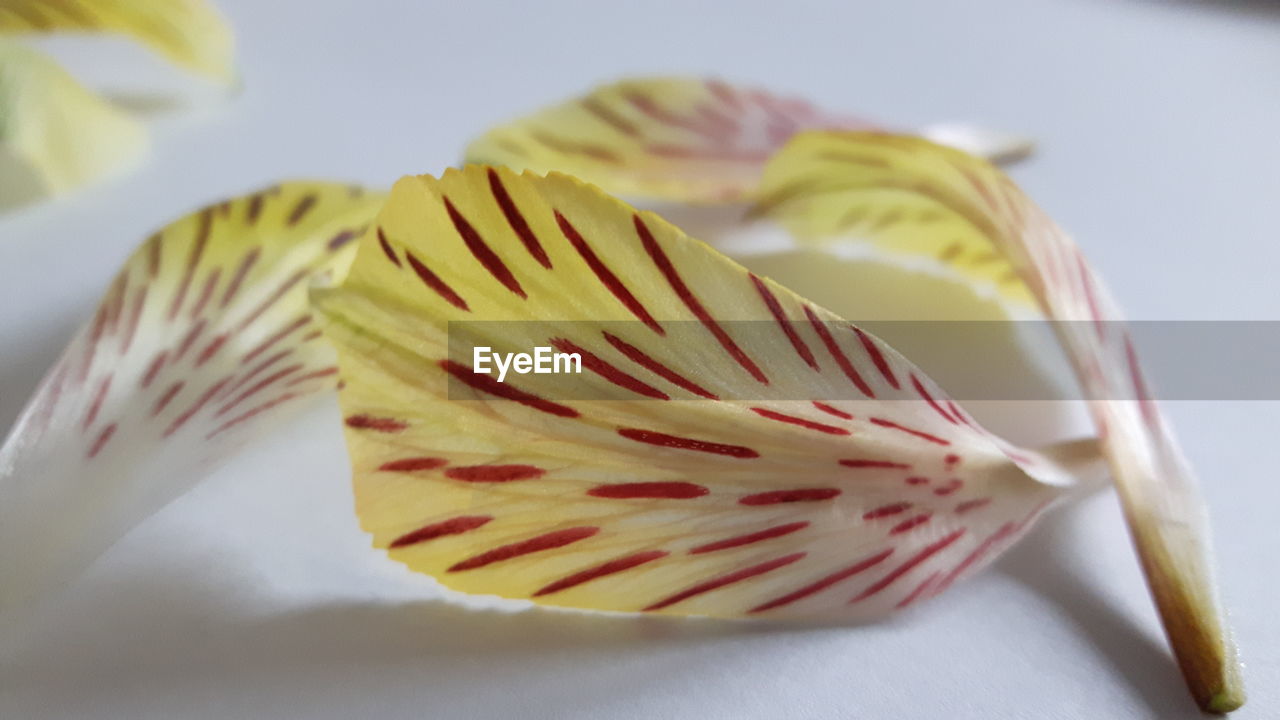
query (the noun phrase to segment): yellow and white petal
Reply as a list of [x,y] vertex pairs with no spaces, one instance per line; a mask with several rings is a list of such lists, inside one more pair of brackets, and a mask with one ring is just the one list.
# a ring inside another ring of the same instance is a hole
[[0,38],[0,208],[18,206],[120,173],[134,166],[147,151],[148,142],[145,128],[139,122],[82,86],[50,58],[17,42]]
[[[818,129],[872,130],[877,126],[862,118],[824,111],[806,101],[711,79],[691,77],[632,78],[599,87],[587,94],[493,129],[467,147],[466,160],[539,172],[560,171],[569,173],[616,194],[697,203],[720,203],[744,200],[758,184],[764,164],[796,131]],[[1025,138],[968,125],[950,124],[925,127],[925,135],[1004,162],[1019,159],[1031,151],[1031,143]]]
[[[984,565],[1025,531],[1035,516],[1073,486],[1072,470],[1051,457],[1014,448],[981,429],[916,367],[882,342],[767,279],[759,278],[651,213],[640,212],[570,177],[470,166],[441,177],[408,177],[397,183],[341,286],[313,290],[314,304],[337,351],[345,385],[341,393],[360,521],[391,557],[456,589],[579,608],[725,616],[876,616],[938,592]],[[502,354],[549,347],[581,357],[582,374],[478,373],[476,347]]]
[[308,285],[340,278],[349,266],[358,235],[372,220],[383,196],[338,183],[291,182],[205,208],[160,230],[138,247],[115,277],[89,323],[78,332],[36,392],[0,451],[0,619],[16,625],[48,594],[88,564],[136,523],[195,485],[237,448],[306,406],[307,400],[336,387],[337,373],[333,351],[319,334],[307,302]]
[[742,199],[756,184],[765,161],[797,130],[817,127],[863,129],[873,126],[864,120],[825,113],[805,101],[701,78],[671,77],[630,79],[596,88],[591,93],[491,130],[468,147],[466,161],[544,172],[563,170],[617,194],[652,197],[690,202],[724,202]]
[[1211,570],[1207,526],[1192,472],[1146,383],[1121,312],[1075,242],[993,165],[976,157],[917,138],[860,133],[816,132],[798,135],[768,166],[755,215],[777,219],[802,237],[821,244],[861,240],[893,254],[934,258],[977,282],[996,284],[1005,294],[1033,299],[1051,320],[1087,394],[1143,566],[1185,677],[1201,707],[1221,713],[1244,702],[1235,649],[1218,603]]
[[0,35],[65,32],[103,32],[124,34],[145,45],[178,65],[223,83],[229,83],[235,78],[233,34],[228,24],[212,3],[205,0],[0,0]]

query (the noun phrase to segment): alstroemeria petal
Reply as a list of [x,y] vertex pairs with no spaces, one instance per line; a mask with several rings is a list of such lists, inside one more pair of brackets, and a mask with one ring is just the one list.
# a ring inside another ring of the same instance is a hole
[[4,0],[0,5],[0,35],[63,32],[108,32],[128,35],[179,65],[224,83],[234,80],[234,42],[231,29],[216,8],[205,0]]
[[0,451],[0,618],[14,622],[42,596],[90,562],[135,523],[190,488],[237,447],[305,405],[306,399],[336,386],[335,356],[312,320],[306,292],[310,283],[340,277],[349,265],[357,237],[371,221],[383,197],[334,183],[291,182],[203,209],[153,234],[129,259],[110,286],[89,324],[77,334],[42,384]]
[[[465,152],[467,161],[542,172],[565,171],[619,195],[708,203],[742,200],[756,187],[766,160],[798,131],[816,128],[870,130],[877,126],[861,118],[827,112],[805,101],[710,79],[687,77],[629,79],[596,88],[587,94],[493,129],[472,143]],[[1029,153],[1030,143],[1020,137],[951,124],[924,130],[939,133],[941,142],[958,142],[965,150],[990,152],[1001,159],[1015,159]]]
[[[338,348],[358,512],[365,527],[392,557],[457,589],[582,608],[723,616],[876,615],[935,594],[996,556],[1073,483],[1070,471],[1050,457],[1009,447],[981,429],[919,370],[894,350],[767,279],[757,277],[651,213],[639,212],[572,177],[471,166],[442,176],[401,179],[341,286],[312,291],[327,334]],[[504,380],[472,370],[472,356],[449,347],[464,336],[504,353],[551,346],[583,357],[582,375],[514,374]]]
[[1207,710],[1226,711],[1244,702],[1235,649],[1215,596],[1203,508],[1189,467],[1149,391],[1120,312],[1076,244],[997,168],[975,157],[913,137],[869,134],[815,132],[798,136],[769,164],[756,214],[780,219],[801,237],[819,241],[852,237],[872,242],[889,251],[937,258],[976,280],[995,282],[1008,293],[1023,283],[1050,319],[1059,321],[1058,333],[1086,390],[1143,565],[1178,660],[1197,701]]
[[86,89],[48,57],[22,44],[0,38],[0,208],[22,205],[118,173],[130,167],[145,153],[148,143],[144,126]]

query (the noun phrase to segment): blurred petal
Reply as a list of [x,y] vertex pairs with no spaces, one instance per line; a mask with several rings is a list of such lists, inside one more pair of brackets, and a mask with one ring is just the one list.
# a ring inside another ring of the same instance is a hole
[[[470,166],[444,175],[405,178],[396,185],[342,285],[312,291],[327,334],[337,347],[345,386],[341,393],[361,523],[393,558],[456,589],[581,608],[722,616],[879,615],[939,592],[991,561],[1073,485],[1080,455],[1049,456],[1013,448],[980,428],[916,367],[883,343],[769,280],[757,277],[658,217],[632,208],[573,178]],[[468,336],[500,353],[546,346],[580,354],[585,370],[579,375],[513,374],[504,381],[473,370],[469,351],[450,344]]]
[[1052,320],[1069,321],[1058,324],[1059,336],[1086,391],[1144,569],[1179,662],[1196,699],[1205,710],[1224,711],[1244,702],[1236,651],[1216,599],[1203,506],[1190,469],[1145,382],[1120,311],[1076,244],[999,170],[981,159],[916,138],[859,133],[814,132],[798,136],[770,162],[754,214],[779,219],[800,237],[821,244],[835,238],[858,238],[895,253],[934,259],[979,282],[995,283],[1005,294],[1028,293]]
[[[466,160],[540,172],[565,171],[616,194],[702,203],[740,201],[756,187],[766,160],[797,131],[817,128],[869,130],[877,127],[865,119],[826,112],[803,100],[732,85],[713,79],[674,77],[629,79],[596,88],[593,92],[493,129],[467,147]],[[936,128],[944,142],[955,142],[966,150],[992,153],[992,157],[1013,160],[1031,151],[1026,139],[975,127],[954,125]]]
[[136,523],[195,485],[235,449],[304,407],[307,400],[336,386],[334,354],[312,322],[306,295],[309,284],[341,276],[349,265],[355,238],[372,219],[383,197],[343,185],[314,182],[291,182],[203,209],[160,230],[134,252],[109,287],[90,322],[75,337],[29,403],[0,451],[0,588],[0,618],[18,625],[37,600],[82,569]]
[[234,41],[230,27],[212,4],[203,0],[4,0],[0,5],[0,35],[60,32],[107,32],[124,34],[151,48],[176,64],[224,83],[234,80]]
[[86,89],[49,58],[16,42],[0,39],[0,208],[18,206],[117,174],[133,166],[147,150],[147,138],[144,126]]

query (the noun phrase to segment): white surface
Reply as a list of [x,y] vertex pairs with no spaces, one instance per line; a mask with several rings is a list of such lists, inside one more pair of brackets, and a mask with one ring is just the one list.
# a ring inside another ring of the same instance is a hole
[[[42,373],[129,250],[159,224],[197,205],[286,177],[328,176],[384,186],[406,172],[439,172],[485,126],[623,74],[704,72],[796,92],[829,105],[908,125],[943,120],[974,120],[1037,136],[1041,154],[1014,175],[1077,236],[1135,318],[1280,319],[1275,204],[1280,185],[1280,10],[1274,4],[1103,0],[854,3],[704,2],[336,2],[220,0],[239,32],[245,90],[228,103],[156,118],[155,158],[137,174],[0,220],[0,427],[7,427]],[[889,623],[865,627],[787,627],[470,608],[442,600],[432,584],[371,553],[354,523],[333,406],[244,457],[129,536],[67,595],[32,649],[0,663],[0,717],[9,718],[810,718],[1196,718],[1171,660],[1110,493],[1055,514],[987,574]],[[1168,408],[1202,477],[1215,525],[1222,584],[1244,656],[1251,702],[1235,718],[1280,716],[1280,633],[1275,439],[1280,403],[1176,403]]]

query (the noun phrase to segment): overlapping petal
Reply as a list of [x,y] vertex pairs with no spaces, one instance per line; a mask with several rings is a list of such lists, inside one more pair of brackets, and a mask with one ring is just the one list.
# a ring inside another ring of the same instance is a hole
[[132,525],[193,486],[239,446],[305,406],[307,399],[331,390],[338,380],[333,352],[320,335],[308,306],[307,286],[339,278],[349,266],[356,240],[382,203],[381,195],[334,183],[290,182],[202,209],[162,229],[141,245],[117,274],[89,322],[74,338],[35,394],[0,451],[0,595],[0,617],[20,623],[24,609],[93,560]]
[[1207,543],[1208,531],[1193,476],[1148,387],[1120,311],[1077,245],[1000,171],[981,159],[916,138],[859,133],[811,133],[798,136],[771,162],[767,170],[755,214],[777,219],[811,243],[854,238],[900,254],[934,258],[976,281],[993,283],[1009,294],[1024,289],[1057,324],[1058,334],[1090,399],[1092,412],[1154,597],[1191,690],[1205,709],[1221,711],[1240,705],[1243,696],[1235,650],[1216,598]]
[[[911,363],[878,340],[773,282],[754,275],[651,213],[640,212],[570,177],[469,166],[463,170],[400,180],[362,245],[343,285],[312,292],[327,333],[338,349],[345,386],[340,394],[354,470],[357,507],[363,525],[392,557],[457,589],[582,608],[722,616],[877,615],[939,592],[999,554],[1072,485],[1072,470],[1051,457],[1011,447],[982,429]],[[459,337],[501,353],[549,346],[582,357],[581,375],[512,374],[503,380],[476,370]]]

